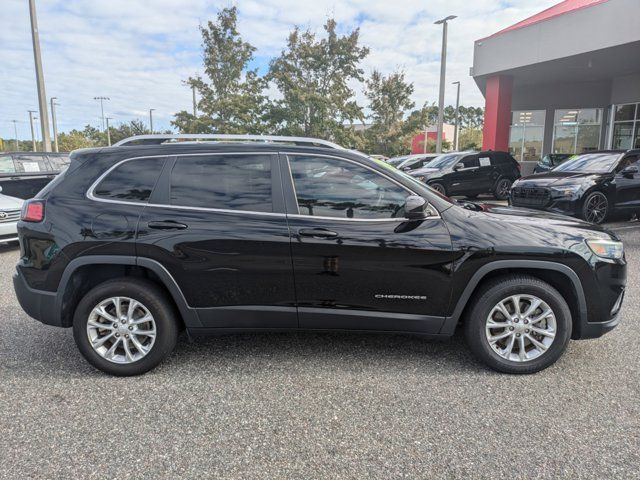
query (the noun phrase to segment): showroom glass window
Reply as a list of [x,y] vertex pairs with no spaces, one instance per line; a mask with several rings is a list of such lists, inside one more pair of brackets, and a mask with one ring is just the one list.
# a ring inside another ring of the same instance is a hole
[[614,118],[612,140],[612,149],[625,149],[640,148],[640,104],[614,105]]
[[290,156],[290,163],[300,215],[356,219],[375,219],[403,217],[406,197],[411,193],[378,173],[355,163],[332,158],[308,156]]
[[272,202],[271,155],[225,154],[223,155],[199,155],[179,157],[171,173],[170,204],[177,206],[259,212],[273,212]]
[[93,192],[94,196],[105,199],[119,201],[142,202],[148,202],[159,176],[165,161],[165,157],[152,157],[154,158],[138,159],[129,160],[122,163],[109,173],[99,184]]
[[562,154],[575,154],[586,153],[600,149],[600,138],[602,122],[602,109],[595,108],[593,109],[560,109],[555,111],[554,120],[554,132],[553,153]]
[[528,111],[513,111],[510,131],[509,152],[517,161],[538,161],[542,153],[544,135],[545,115],[545,110],[532,110]]

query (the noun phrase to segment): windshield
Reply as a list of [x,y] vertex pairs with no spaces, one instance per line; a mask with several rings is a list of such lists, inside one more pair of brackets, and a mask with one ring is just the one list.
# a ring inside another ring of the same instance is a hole
[[553,171],[575,172],[588,173],[607,173],[612,171],[617,161],[620,157],[620,153],[595,153],[591,154],[587,154],[575,155],[557,167]]
[[402,163],[408,158],[405,156],[401,156],[403,157],[398,157],[387,160],[386,164],[387,163],[394,166],[400,166],[398,165]]
[[461,156],[461,154],[458,153],[454,154],[447,154],[439,156],[434,159],[428,164],[428,168],[435,168],[440,169],[445,168],[454,164]]

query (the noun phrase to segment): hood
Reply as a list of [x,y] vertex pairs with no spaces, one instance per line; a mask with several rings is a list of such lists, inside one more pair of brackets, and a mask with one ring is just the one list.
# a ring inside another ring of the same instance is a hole
[[463,202],[462,207],[485,215],[486,219],[492,223],[496,229],[500,229],[500,223],[506,223],[521,226],[525,229],[532,228],[537,232],[543,230],[553,235],[559,232],[572,232],[586,236],[591,235],[606,238],[610,237],[617,238],[615,234],[599,225],[593,224],[574,217],[537,210],[487,203]]
[[17,210],[21,209],[24,201],[21,199],[1,194],[0,195],[0,211],[5,210]]
[[547,171],[549,172],[540,173],[521,178],[517,182],[516,186],[533,186],[540,187],[557,186],[575,184],[581,184],[587,182],[591,182],[602,177],[607,174],[597,173],[561,172],[553,171]]

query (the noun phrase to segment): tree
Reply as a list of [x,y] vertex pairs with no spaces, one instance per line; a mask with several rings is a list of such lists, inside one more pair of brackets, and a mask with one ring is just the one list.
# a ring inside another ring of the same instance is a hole
[[267,80],[275,84],[283,98],[272,103],[269,113],[269,121],[275,133],[287,135],[319,137],[333,140],[348,146],[352,146],[357,143],[356,135],[353,129],[345,128],[344,124],[363,119],[362,109],[356,103],[353,90],[348,86],[352,81],[363,81],[363,72],[359,65],[360,61],[369,54],[368,48],[359,46],[359,29],[343,36],[337,34],[335,20],[329,19],[324,26],[326,37],[318,40],[315,34],[309,30],[303,31],[296,27],[289,35],[287,46],[278,57],[271,61]]
[[367,148],[369,152],[392,156],[398,155],[406,151],[407,145],[410,141],[411,132],[407,131],[404,119],[405,112],[416,105],[411,99],[414,89],[412,84],[406,82],[404,72],[395,72],[385,77],[375,69],[370,78],[366,82],[365,95],[369,101],[368,107],[371,111],[372,126],[366,131],[365,136],[367,140]]
[[189,78],[185,83],[191,87],[195,87],[199,94],[198,110],[202,113],[196,116],[184,110],[177,113],[172,123],[182,132],[189,133],[261,133],[263,129],[263,118],[266,98],[262,93],[266,85],[264,79],[258,76],[257,70],[251,70],[247,67],[254,57],[255,47],[243,41],[237,29],[237,7],[231,7],[220,10],[215,22],[209,21],[206,27],[200,27],[203,41],[203,61],[206,78],[199,76]]
[[75,129],[67,133],[59,133],[58,138],[59,150],[62,152],[70,152],[77,149],[95,147],[95,143],[85,135],[84,131],[80,131]]

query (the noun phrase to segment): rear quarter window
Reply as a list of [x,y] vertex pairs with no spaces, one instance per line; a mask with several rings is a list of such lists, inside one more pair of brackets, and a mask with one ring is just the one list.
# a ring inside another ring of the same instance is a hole
[[107,174],[94,189],[93,195],[98,198],[107,199],[117,201],[142,202],[148,202],[162,170],[165,160],[164,156],[156,158],[152,158],[128,160],[120,164]]

